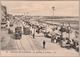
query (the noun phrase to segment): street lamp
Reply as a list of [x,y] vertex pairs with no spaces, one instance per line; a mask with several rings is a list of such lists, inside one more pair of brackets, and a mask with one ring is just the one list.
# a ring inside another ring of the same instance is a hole
[[53,13],[53,17],[54,15],[54,13],[55,7],[52,7]]
[[68,27],[69,33],[68,31],[69,35],[68,37],[70,38],[70,33],[71,27],[69,22],[68,21],[69,26]]
[[55,7],[52,7],[53,11],[53,15],[54,17],[54,13]]

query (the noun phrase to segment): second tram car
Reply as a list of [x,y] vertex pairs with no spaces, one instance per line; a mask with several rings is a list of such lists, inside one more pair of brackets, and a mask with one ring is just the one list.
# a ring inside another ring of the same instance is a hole
[[23,34],[28,35],[32,34],[31,33],[30,27],[23,27]]
[[15,30],[15,38],[17,39],[21,39],[22,37],[22,27],[16,27]]

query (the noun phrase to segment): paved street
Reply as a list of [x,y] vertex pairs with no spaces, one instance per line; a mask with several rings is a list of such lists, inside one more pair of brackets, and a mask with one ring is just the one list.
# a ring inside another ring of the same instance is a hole
[[[15,40],[17,48],[17,50],[21,51],[21,50],[25,51],[30,50],[34,52],[35,51],[39,51],[37,52],[44,51],[49,51],[47,50],[51,51],[49,50],[54,51],[61,55],[65,55],[67,51],[67,54],[71,56],[73,56],[71,55],[76,56],[78,55],[78,51],[77,53],[74,49],[70,49],[62,48],[58,45],[60,44],[52,43],[51,43],[49,38],[46,38],[42,35],[44,34],[39,33],[41,34],[37,34],[35,38],[33,39],[31,35],[23,35],[21,39],[22,40]],[[42,43],[44,39],[46,42],[46,48],[44,50],[43,47]],[[62,53],[58,53],[61,51]],[[64,52],[65,53],[63,53],[63,52]]]
[[[45,38],[43,33],[39,33],[39,34],[35,33],[35,38],[33,39],[32,35],[22,35],[22,38],[20,40],[15,40],[15,39],[13,39],[15,42],[16,43],[16,48],[17,48],[17,50],[21,51],[22,49],[23,51],[31,50],[31,51],[47,51],[47,50],[51,50],[52,51],[53,50],[53,51],[56,50],[56,51],[62,51],[62,52],[65,51],[65,52],[70,53],[73,55],[74,54],[75,56],[78,55],[78,52],[75,51],[74,49],[66,49],[66,48],[61,48],[60,45],[58,43],[51,43],[51,39],[50,38],[46,38],[46,37]],[[14,27],[13,28],[11,28],[13,31],[15,27],[21,25],[21,26],[23,25],[22,23],[25,23],[23,21],[19,20],[20,22],[18,22],[18,20],[17,21],[18,23],[17,23],[17,25],[14,23]],[[45,49],[43,49],[43,41],[45,40],[46,43],[46,45],[45,45]],[[61,53],[62,55],[63,53]],[[21,22],[22,22],[22,23]]]

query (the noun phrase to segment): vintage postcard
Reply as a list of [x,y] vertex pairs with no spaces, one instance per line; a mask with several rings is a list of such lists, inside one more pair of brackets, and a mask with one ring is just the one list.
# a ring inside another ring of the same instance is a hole
[[10,56],[17,57],[15,56],[34,57],[47,57],[53,56],[52,57],[58,56],[62,57],[79,57],[79,1],[63,1],[65,0],[59,1],[60,0],[56,1],[55,0],[51,1],[35,1],[37,0],[31,1],[25,1],[17,0],[13,1],[3,0],[5,1],[0,1],[0,14],[1,16],[0,21],[1,26],[0,33],[0,44],[1,49],[0,54],[1,52],[0,56]]

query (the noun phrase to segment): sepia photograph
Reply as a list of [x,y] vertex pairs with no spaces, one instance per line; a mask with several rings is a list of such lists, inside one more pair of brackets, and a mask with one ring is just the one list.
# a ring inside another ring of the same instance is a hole
[[70,57],[70,56],[74,57],[74,56],[78,57],[79,55],[79,1],[1,1],[0,4],[1,12],[0,10],[1,14],[0,22],[1,20],[0,24],[1,22],[0,38],[1,42],[0,40],[1,46],[0,44],[1,50],[1,56],[34,56],[32,57],[39,56],[66,56]]

